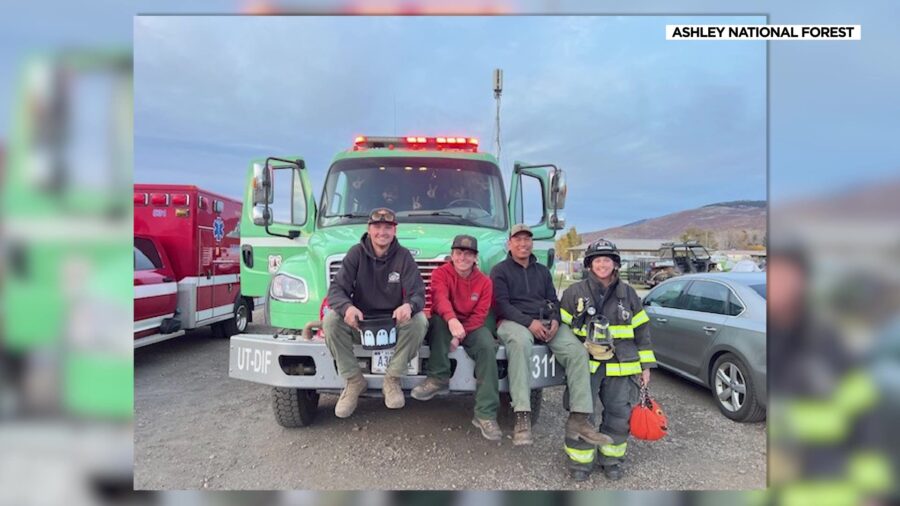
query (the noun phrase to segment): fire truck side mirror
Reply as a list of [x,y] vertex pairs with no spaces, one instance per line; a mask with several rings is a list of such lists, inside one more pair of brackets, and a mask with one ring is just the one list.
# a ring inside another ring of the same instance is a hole
[[272,219],[271,212],[267,205],[263,204],[256,204],[252,209],[252,220],[255,226],[268,226],[272,224]]
[[565,226],[565,214],[562,210],[557,210],[550,213],[548,224],[549,228],[556,230],[562,230]]
[[273,198],[273,192],[271,191],[272,169],[261,163],[255,163],[253,166],[253,178],[252,182],[253,194],[253,202],[254,206],[262,204],[268,204],[272,202]]
[[557,169],[555,169],[551,175],[550,181],[551,195],[551,207],[556,211],[564,209],[566,201],[567,191],[567,184],[564,171]]

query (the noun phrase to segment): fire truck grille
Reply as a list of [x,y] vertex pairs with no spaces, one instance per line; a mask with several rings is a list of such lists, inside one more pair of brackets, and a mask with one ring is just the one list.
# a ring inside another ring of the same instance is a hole
[[[431,304],[431,292],[430,288],[431,284],[431,276],[433,271],[445,262],[442,260],[416,260],[417,265],[426,287],[426,303],[425,308],[429,315],[430,314]],[[341,265],[341,260],[333,261],[329,264],[329,283],[333,281]]]

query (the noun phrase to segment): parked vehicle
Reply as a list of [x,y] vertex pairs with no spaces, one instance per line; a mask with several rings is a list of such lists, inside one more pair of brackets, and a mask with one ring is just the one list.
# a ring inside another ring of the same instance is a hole
[[707,273],[685,275],[663,282],[646,295],[643,302],[651,323],[651,332],[656,358],[661,366],[710,389],[719,408],[726,417],[743,422],[761,421],[766,415],[766,273]]
[[716,263],[712,261],[711,257],[707,249],[697,241],[689,241],[684,243],[662,243],[659,252],[659,260],[653,263],[650,267],[646,282],[647,286],[653,287],[666,280],[687,273],[697,273],[710,272],[716,270]]
[[[537,260],[552,268],[554,255],[551,241],[564,224],[561,211],[565,204],[566,186],[563,172],[553,165],[529,165],[514,163],[508,200],[496,157],[478,151],[478,139],[463,137],[357,137],[352,146],[335,157],[325,179],[320,206],[316,206],[304,161],[297,157],[269,158],[253,162],[249,170],[241,226],[242,278],[245,294],[266,298],[269,324],[282,329],[276,336],[243,334],[231,338],[230,376],[274,386],[276,421],[286,427],[306,426],[314,419],[320,392],[338,392],[345,386],[323,341],[312,338],[328,306],[325,294],[347,251],[359,241],[366,228],[370,209],[386,205],[396,211],[400,224],[396,233],[401,244],[410,250],[428,287],[432,270],[446,262],[454,235],[465,233],[478,238],[480,270],[487,272],[506,257],[506,244],[512,225],[526,222],[533,230]],[[535,345],[532,367],[532,407],[536,416],[542,387],[564,383],[564,375],[545,345]],[[365,350],[357,346],[355,352],[365,370],[371,395],[380,395],[384,364],[394,350]],[[450,354],[454,369],[450,381],[450,392],[471,394],[475,390],[474,363],[461,348]],[[425,345],[409,365],[411,376],[403,377],[402,388],[408,391],[421,381],[430,350]],[[505,350],[501,347],[497,357],[501,375],[500,392],[507,391]],[[426,314],[430,313],[430,300],[426,299]]]
[[244,331],[258,301],[241,295],[238,226],[241,212],[241,202],[189,185],[135,184],[134,190],[134,348],[183,335],[185,330],[212,324],[216,336],[227,337]]

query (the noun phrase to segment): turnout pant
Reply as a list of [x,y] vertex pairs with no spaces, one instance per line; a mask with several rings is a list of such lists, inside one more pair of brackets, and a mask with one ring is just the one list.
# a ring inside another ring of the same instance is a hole
[[[627,452],[627,444],[630,434],[630,418],[633,407],[638,404],[640,397],[640,374],[621,376],[606,376],[606,362],[591,361],[591,365],[597,369],[591,376],[591,388],[599,397],[602,407],[602,422],[599,427],[600,432],[609,436],[613,439],[612,443],[598,448],[582,441],[566,440],[566,451],[568,458],[568,469],[587,471],[595,464],[603,466],[623,463]],[[564,395],[564,406],[568,401]]]
[[[477,418],[485,420],[496,419],[499,400],[499,391],[497,361],[496,356],[499,345],[489,330],[483,326],[467,334],[461,344],[468,356],[475,361],[476,390],[474,411]],[[447,322],[435,314],[429,321],[428,339],[430,347],[430,356],[427,368],[427,375],[443,382],[449,381],[451,373],[451,364],[448,356],[450,343],[452,337]]]
[[[360,344],[359,333],[344,322],[343,318],[335,311],[329,311],[323,322],[327,348],[336,362],[339,375],[347,380],[361,371],[353,351],[353,344]],[[397,325],[397,342],[386,372],[388,376],[400,377],[406,375],[407,367],[410,360],[417,354],[426,334],[428,322],[421,310],[412,316],[410,320]]]
[[[593,413],[593,406],[590,379],[588,352],[581,342],[566,325],[561,325],[555,337],[547,344],[558,363],[565,369],[567,385],[571,401],[570,411],[581,413]],[[534,337],[527,328],[513,321],[505,320],[499,325],[497,333],[506,350],[508,365],[508,377],[513,411],[531,411],[530,398],[531,391],[530,380],[531,376],[530,367]]]
[[[597,384],[599,398],[603,408],[602,421],[599,428],[600,432],[609,435],[613,440],[612,444],[600,446],[598,454],[598,463],[603,466],[623,463],[625,459],[627,444],[630,434],[630,418],[633,407],[638,404],[640,397],[640,374],[625,376],[602,376],[592,381]],[[605,367],[601,364],[594,376],[600,375]]]

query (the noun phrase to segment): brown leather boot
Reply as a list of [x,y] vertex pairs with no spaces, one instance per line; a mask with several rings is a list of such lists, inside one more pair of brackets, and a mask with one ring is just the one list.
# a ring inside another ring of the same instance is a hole
[[398,377],[385,375],[383,382],[383,393],[386,407],[390,409],[396,409],[403,408],[405,404],[405,398],[400,383],[400,378]]
[[590,444],[599,445],[612,444],[612,438],[595,430],[588,420],[588,414],[571,412],[565,426],[566,437],[571,439],[584,441]]
[[515,418],[516,418],[512,440],[513,445],[529,445],[533,444],[531,425],[530,412],[526,411],[515,412]]
[[368,387],[366,379],[360,371],[357,375],[347,379],[346,384],[335,406],[335,415],[340,418],[347,418],[355,411],[360,394],[366,391]]

